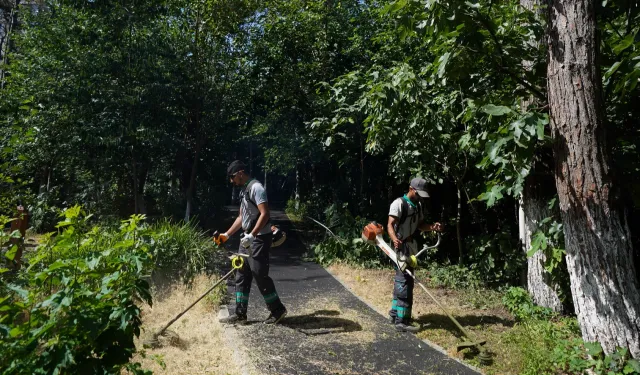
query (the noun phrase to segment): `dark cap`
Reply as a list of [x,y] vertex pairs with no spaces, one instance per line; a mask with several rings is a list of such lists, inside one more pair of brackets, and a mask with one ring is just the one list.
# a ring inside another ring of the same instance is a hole
[[228,176],[232,176],[238,172],[246,169],[246,165],[241,161],[240,160],[236,160],[232,162],[228,166],[227,170],[227,174]]
[[425,198],[429,198],[430,196],[427,190],[428,188],[428,184],[426,180],[421,178],[415,178],[410,181],[410,186],[415,189],[420,197]]

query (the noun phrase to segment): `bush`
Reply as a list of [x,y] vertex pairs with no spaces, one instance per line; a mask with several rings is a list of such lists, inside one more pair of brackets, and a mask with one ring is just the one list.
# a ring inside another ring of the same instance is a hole
[[554,364],[554,371],[569,374],[578,374],[591,373],[597,375],[615,375],[640,374],[640,362],[630,357],[627,349],[617,348],[615,352],[605,356],[603,349],[599,343],[589,343],[585,342],[580,339],[572,339],[570,340],[560,340],[554,349],[551,358]]
[[556,314],[551,309],[535,305],[527,291],[520,287],[512,287],[508,289],[503,298],[503,304],[511,314],[513,314],[516,319],[522,321],[532,319],[548,319],[554,317]]
[[293,221],[302,221],[308,214],[308,209],[307,204],[298,200],[294,199],[288,199],[286,206],[285,211],[288,217]]
[[185,223],[175,223],[167,218],[152,225],[150,229],[151,243],[152,254],[155,260],[155,264],[154,269],[175,271],[176,275],[182,278],[186,282],[192,281],[193,277],[199,273],[205,270],[207,263],[216,247],[214,243],[206,233],[198,228],[196,223],[192,221]]
[[482,278],[487,284],[501,285],[518,282],[522,268],[526,265],[526,257],[524,253],[518,249],[518,244],[507,230],[493,235],[487,235],[471,237],[467,238],[465,248],[469,250],[467,262]]
[[438,264],[434,262],[424,266],[424,270],[418,270],[418,274],[420,277],[424,273],[430,280],[430,284],[434,286],[455,289],[468,289],[475,290],[483,288],[484,284],[477,272],[464,266],[447,264]]
[[334,234],[327,237],[319,243],[312,246],[316,259],[320,264],[327,265],[336,261],[340,261],[357,266],[371,268],[380,268],[386,261],[388,264],[388,259],[385,254],[376,247],[368,244],[361,239],[362,230],[369,221],[360,217],[353,217],[347,209],[346,205],[339,209],[335,203],[325,210],[325,219],[327,226]]
[[535,305],[526,291],[518,287],[512,287],[505,294],[503,298],[503,305],[521,322],[506,336],[506,340],[521,348],[523,359],[522,375],[555,374],[575,375],[589,373],[600,375],[640,374],[640,362],[630,358],[626,349],[618,349],[610,355],[605,355],[599,343],[586,343],[581,339],[578,324],[575,318],[560,317],[549,309]]
[[[139,224],[144,216],[134,215],[114,230],[87,226],[89,218],[78,206],[64,211],[65,220],[57,224],[60,231],[56,236],[49,236],[46,244],[39,247],[22,270],[10,277],[7,269],[0,269],[0,273],[4,276],[0,281],[0,369],[3,374],[43,374],[47,373],[76,374],[120,374],[125,368],[136,374],[148,374],[137,364],[128,363],[136,350],[133,339],[140,334],[141,311],[137,304],[142,301],[152,304],[148,284],[142,276],[149,271],[153,263],[144,227]],[[11,260],[12,252],[4,249],[4,256]],[[0,238],[0,243],[6,243],[6,238]]]
[[521,357],[522,368],[518,373],[522,375],[529,375],[556,374],[552,354],[556,347],[560,341],[574,338],[580,335],[579,330],[576,320],[571,318],[558,318],[553,320],[544,320],[532,319],[520,322],[510,331],[504,337],[505,342],[517,348],[517,352]]

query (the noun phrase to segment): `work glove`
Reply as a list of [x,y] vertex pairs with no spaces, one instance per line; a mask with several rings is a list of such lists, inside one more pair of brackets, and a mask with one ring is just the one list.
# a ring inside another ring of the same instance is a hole
[[213,240],[216,245],[219,246],[223,244],[229,239],[229,235],[225,232],[226,233],[218,234],[214,234]]
[[245,234],[241,239],[241,246],[246,249],[249,249],[255,239],[255,238],[250,232],[249,234]]

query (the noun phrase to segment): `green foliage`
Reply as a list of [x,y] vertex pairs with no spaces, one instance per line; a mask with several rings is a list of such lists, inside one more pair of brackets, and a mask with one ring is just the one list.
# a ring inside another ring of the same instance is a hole
[[467,261],[470,265],[469,267],[481,275],[484,282],[488,284],[497,284],[502,285],[517,282],[521,271],[526,262],[524,255],[518,249],[518,245],[514,240],[509,231],[501,231],[492,235],[469,236],[465,240],[465,246],[468,251]]
[[151,251],[155,261],[154,270],[170,270],[173,272],[185,282],[190,282],[199,273],[205,271],[209,259],[216,250],[214,242],[211,239],[205,232],[199,229],[195,221],[175,223],[168,219],[164,219],[150,226],[149,230],[151,234]]
[[285,210],[286,213],[289,218],[294,221],[301,221],[307,218],[308,213],[308,209],[307,204],[298,200],[294,199],[288,199]]
[[506,342],[519,348],[522,364],[519,374],[526,375],[554,375],[558,374],[575,375],[580,375],[589,373],[601,375],[617,375],[640,374],[640,363],[636,360],[630,358],[627,349],[619,348],[611,354],[605,355],[599,343],[587,343],[580,339],[580,332],[576,319],[563,317],[550,319],[538,319],[534,318],[522,321],[515,326],[505,337]]
[[598,375],[617,375],[640,374],[640,361],[631,358],[627,348],[618,348],[611,354],[605,354],[600,344],[596,342],[593,343],[585,342],[580,339],[571,339],[569,340],[560,340],[552,353],[551,360],[553,361],[555,370],[567,374],[583,374],[587,372]]
[[434,262],[424,266],[419,263],[420,267],[417,272],[420,277],[425,276],[429,281],[430,285],[437,287],[448,288],[458,290],[476,290],[480,289],[485,285],[479,273],[464,266],[455,264],[438,264]]
[[553,353],[557,347],[559,342],[579,337],[580,332],[575,318],[560,318],[558,319],[546,319],[542,320],[536,319],[531,319],[522,321],[516,324],[511,331],[506,334],[504,338],[506,343],[517,348],[516,352],[522,365],[517,373],[524,375],[547,375],[563,373],[556,370],[556,365],[553,359]]
[[520,287],[510,287],[504,295],[502,300],[504,305],[507,309],[517,320],[524,321],[532,319],[548,319],[555,316],[555,313],[550,309],[535,305],[527,291]]
[[333,231],[334,235],[327,234],[324,240],[317,244],[313,245],[313,249],[315,258],[320,264],[328,265],[334,262],[344,262],[353,265],[370,268],[378,268],[390,262],[384,253],[377,248],[363,241],[361,237],[362,230],[370,221],[360,217],[353,217],[346,206],[339,207],[336,203],[327,208],[325,212],[327,227]]
[[[537,224],[537,230],[532,234],[531,241],[531,247],[527,252],[528,257],[533,256],[536,252],[541,251],[545,256],[544,270],[547,273],[551,283],[558,286],[558,294],[562,301],[570,294],[569,277],[566,268],[563,225],[554,215],[541,220]],[[549,202],[549,209],[557,212],[557,203],[555,198]]]
[[605,355],[599,343],[585,343],[579,337],[579,329],[575,318],[560,317],[549,309],[535,305],[526,291],[518,287],[512,287],[507,290],[503,297],[503,303],[509,312],[514,315],[519,322],[515,329],[507,335],[507,340],[520,347],[523,355],[523,375],[548,374],[583,374],[587,372],[602,375],[609,375],[636,374],[640,373],[640,362],[629,357],[628,349],[619,348],[613,353]]
[[60,216],[59,209],[55,204],[57,200],[56,195],[56,191],[49,192],[44,192],[37,195],[33,200],[32,204],[28,206],[29,218],[29,225],[36,233],[45,233],[54,230],[59,214]]
[[[136,215],[122,222],[118,229],[112,230],[87,225],[90,218],[77,206],[64,211],[64,220],[58,224],[59,233],[42,246],[38,247],[37,252],[19,272],[11,278],[0,278],[1,297],[0,302],[0,350],[3,354],[0,365],[3,374],[77,373],[94,374],[119,374],[125,369],[137,374],[149,374],[137,364],[130,364],[129,360],[135,352],[134,337],[140,334],[141,320],[139,302],[151,303],[149,285],[143,278],[153,264],[149,245],[144,236],[145,230],[140,224],[144,217]],[[10,259],[10,250],[3,255]],[[7,269],[1,269],[5,277]]]

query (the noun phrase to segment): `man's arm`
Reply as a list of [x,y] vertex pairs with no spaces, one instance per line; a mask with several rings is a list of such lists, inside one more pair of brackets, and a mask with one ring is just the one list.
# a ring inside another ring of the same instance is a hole
[[260,213],[260,215],[257,220],[256,224],[251,233],[254,237],[257,236],[261,229],[266,225],[270,218],[270,212],[268,206],[269,205],[265,202],[258,205],[258,209]]
[[387,231],[396,249],[399,249],[402,243],[402,241],[398,239],[394,228],[398,220],[398,218],[394,216],[389,216],[388,218]]

